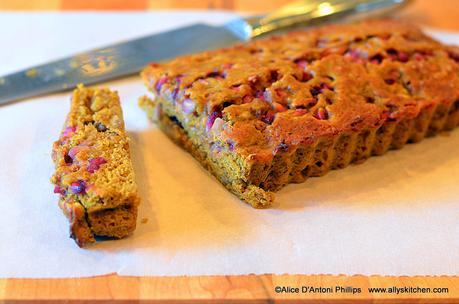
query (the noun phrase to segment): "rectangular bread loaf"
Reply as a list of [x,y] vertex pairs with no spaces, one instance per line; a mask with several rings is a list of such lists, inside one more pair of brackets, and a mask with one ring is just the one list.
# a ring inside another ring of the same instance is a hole
[[353,162],[360,162],[372,155],[381,155],[389,149],[398,149],[408,142],[417,142],[440,131],[454,128],[459,122],[459,52],[457,48],[444,45],[427,36],[415,26],[398,21],[384,19],[367,21],[355,24],[342,24],[270,37],[230,48],[181,57],[162,64],[153,63],[142,71],[143,80],[153,96],[141,98],[140,104],[165,133],[190,152],[232,192],[255,207],[267,207],[273,202],[273,193],[289,183],[303,182],[307,177],[323,175],[331,169],[343,168]]
[[54,142],[52,155],[56,170],[51,180],[55,185],[54,192],[59,195],[59,205],[70,222],[70,235],[80,247],[95,242],[95,236],[105,236],[119,238],[129,235],[136,228],[137,208],[140,200],[139,198],[129,151],[129,140],[125,132],[122,111],[117,93],[106,89],[91,89],[79,86],[73,93],[70,112],[60,136],[59,140]]

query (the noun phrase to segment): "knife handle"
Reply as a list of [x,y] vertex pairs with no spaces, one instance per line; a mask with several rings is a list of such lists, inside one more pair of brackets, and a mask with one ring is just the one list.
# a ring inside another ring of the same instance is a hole
[[366,17],[380,15],[384,14],[410,2],[410,0],[330,0],[326,1],[322,0],[301,0],[288,4],[273,12],[263,16],[250,17],[244,20],[243,30],[239,30],[239,36],[244,35],[245,41],[265,34],[288,29],[295,26],[306,25],[313,25],[317,22],[323,23],[337,18],[352,17],[352,19],[361,19]]

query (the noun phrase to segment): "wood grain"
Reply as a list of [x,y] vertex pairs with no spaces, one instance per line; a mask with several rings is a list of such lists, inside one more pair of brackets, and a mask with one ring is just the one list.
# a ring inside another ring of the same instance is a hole
[[[172,9],[198,9],[231,10],[258,13],[268,12],[294,0],[271,0],[259,1],[237,0],[128,0],[36,0],[32,1],[28,0],[0,0],[0,10],[119,10],[150,10],[159,9],[163,10]],[[458,0],[413,0],[413,3],[400,14],[405,18],[418,23],[447,30],[459,30],[459,4]]]
[[[182,300],[188,302],[192,300],[199,302],[205,300],[217,300],[221,302],[239,300],[244,302],[251,301],[265,303],[275,300],[310,300],[315,303],[341,299],[351,302],[358,300],[364,301],[381,302],[392,300],[399,302],[412,303],[415,298],[417,302],[428,303],[448,303],[459,302],[459,277],[417,277],[345,276],[318,275],[310,276],[293,275],[229,276],[175,277],[121,277],[114,275],[92,278],[66,279],[12,279],[0,281],[0,296],[5,300],[81,300],[85,301],[102,300]],[[287,286],[294,287],[311,286],[318,287],[351,286],[363,290],[358,294],[345,293],[289,294],[280,294],[275,292],[275,286]],[[384,287],[388,288],[394,286],[401,288],[406,286],[433,287],[447,287],[450,292],[442,294],[429,293],[429,294],[373,295],[368,292],[368,287]]]
[[[92,278],[50,279],[0,279],[0,303],[9,300],[81,300],[89,302],[96,300],[110,301],[115,300],[178,300],[201,302],[205,300],[216,300],[220,303],[228,301],[271,303],[287,300],[308,300],[314,303],[322,303],[337,300],[343,300],[350,303],[357,301],[378,303],[395,301],[399,303],[459,303],[459,276],[446,276],[434,277],[428,276],[406,277],[360,276],[346,276],[316,275],[312,276],[290,275],[172,277],[120,277],[116,275],[109,275]],[[62,10],[69,9],[114,10],[175,9],[218,9],[257,12],[271,11],[290,0],[253,1],[235,0],[142,0],[119,1],[97,0],[92,1],[72,0],[33,1],[19,0],[0,0],[0,9],[15,10]],[[419,24],[451,31],[459,31],[459,0],[418,0],[400,14],[403,18]],[[337,285],[358,287],[362,289],[362,293],[353,295],[332,293],[318,294],[277,294],[274,290],[275,286],[287,286],[296,287],[307,286],[324,287]],[[393,287],[391,286],[447,287],[450,292],[443,294],[405,294],[401,295],[379,294],[369,294],[367,287]]]

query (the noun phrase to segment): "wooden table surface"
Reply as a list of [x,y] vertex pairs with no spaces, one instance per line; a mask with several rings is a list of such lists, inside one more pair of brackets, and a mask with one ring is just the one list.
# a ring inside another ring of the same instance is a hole
[[[459,276],[441,276],[437,277],[427,276],[405,277],[363,276],[335,276],[318,274],[311,276],[290,275],[232,276],[167,277],[120,277],[116,275],[109,275],[92,278],[68,279],[0,279],[0,302],[11,300],[82,300],[90,302],[97,300],[109,301],[116,300],[168,300],[189,302],[192,298],[196,303],[208,300],[216,300],[220,303],[226,300],[245,302],[249,301],[265,303],[274,301],[295,300],[308,300],[315,303],[336,300],[371,302],[390,302],[394,301],[408,303],[418,302],[445,303],[459,302]],[[121,10],[178,9],[196,8],[201,9],[220,9],[257,12],[270,11],[289,1],[285,0],[244,1],[240,0],[134,0],[127,1],[119,0],[50,0],[27,1],[23,0],[0,0],[0,10]],[[418,0],[398,14],[416,23],[449,31],[459,31],[459,0]],[[350,286],[361,289],[361,293],[355,294],[344,293],[292,294],[275,293],[275,286],[286,286],[295,287],[310,286],[319,287]],[[413,287],[448,288],[448,293],[375,294],[368,291],[368,287]]]

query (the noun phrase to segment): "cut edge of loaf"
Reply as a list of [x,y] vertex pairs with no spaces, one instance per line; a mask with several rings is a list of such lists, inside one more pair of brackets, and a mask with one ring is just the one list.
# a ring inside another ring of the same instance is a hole
[[158,103],[146,96],[142,96],[138,103],[146,112],[149,118],[158,125],[165,134],[180,146],[189,152],[227,188],[234,194],[255,208],[265,208],[270,207],[274,199],[274,193],[289,183],[302,183],[309,177],[316,177],[321,176],[334,169],[344,168],[353,163],[361,163],[371,156],[381,155],[392,149],[400,149],[407,143],[413,143],[421,141],[425,137],[432,136],[441,131],[451,130],[459,124],[459,100],[449,104],[440,103],[436,105],[423,108],[415,118],[407,118],[394,122],[387,122],[380,126],[372,129],[365,129],[358,133],[343,133],[333,138],[320,138],[310,145],[306,146],[298,146],[294,151],[286,151],[278,150],[268,168],[263,163],[255,164],[252,168],[247,181],[240,180],[233,183],[226,182],[218,172],[219,168],[217,160],[209,156],[206,150],[192,143],[185,130],[170,118],[161,108],[161,97],[157,97]]

